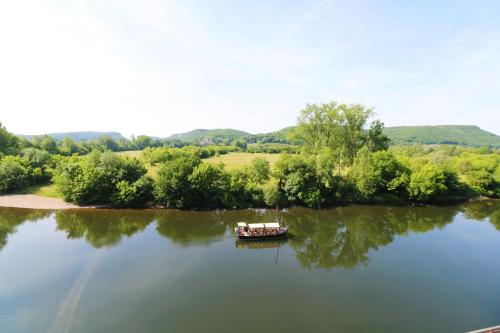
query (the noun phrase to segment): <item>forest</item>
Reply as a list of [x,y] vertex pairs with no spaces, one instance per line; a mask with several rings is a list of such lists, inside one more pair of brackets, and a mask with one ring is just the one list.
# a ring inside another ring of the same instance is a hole
[[[313,208],[320,208],[349,203],[418,204],[462,201],[477,197],[500,198],[500,150],[492,147],[464,147],[457,145],[396,145],[386,136],[383,122],[373,118],[373,110],[360,104],[330,103],[308,105],[299,113],[297,125],[278,136],[250,142],[241,137],[225,142],[211,140],[197,146],[173,139],[154,139],[147,136],[115,140],[108,136],[101,137],[97,140],[77,141],[67,137],[59,141],[47,135],[34,137],[29,140],[13,135],[0,125],[0,193],[18,193],[35,184],[54,184],[64,200],[81,205],[108,205],[116,207],[144,207],[155,206],[188,209],[199,209],[303,206]],[[240,152],[254,153],[255,157],[249,164],[229,169],[222,163],[208,163],[206,158]],[[280,154],[273,166],[261,153]],[[141,151],[135,158],[115,152],[131,150]]]

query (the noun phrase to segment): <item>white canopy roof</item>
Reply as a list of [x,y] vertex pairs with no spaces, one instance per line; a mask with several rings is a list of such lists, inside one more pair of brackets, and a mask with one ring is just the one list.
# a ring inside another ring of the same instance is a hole
[[238,222],[237,225],[239,227],[245,227],[248,225],[244,222]]
[[264,228],[264,224],[260,223],[256,223],[258,224],[248,224],[248,227],[251,228]]
[[278,228],[280,227],[279,223],[266,223],[264,224],[266,228]]

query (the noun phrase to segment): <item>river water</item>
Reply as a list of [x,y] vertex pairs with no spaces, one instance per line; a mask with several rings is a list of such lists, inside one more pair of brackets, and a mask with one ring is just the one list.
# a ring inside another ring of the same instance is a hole
[[[61,332],[311,332],[461,332],[500,324],[500,201],[483,201],[444,207],[391,207],[354,205],[325,210],[290,209],[279,214],[273,210],[194,212],[170,210],[85,210],[50,211],[0,208],[0,333]],[[289,226],[290,237],[284,241],[242,242],[236,240],[233,230],[236,222],[272,222],[278,220]]]

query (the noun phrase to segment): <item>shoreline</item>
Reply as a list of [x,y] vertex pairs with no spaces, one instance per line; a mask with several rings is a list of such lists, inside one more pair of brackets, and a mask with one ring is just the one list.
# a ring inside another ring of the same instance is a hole
[[0,195],[0,207],[11,208],[43,209],[52,210],[76,209],[97,208],[94,206],[81,206],[65,202],[65,201],[59,198],[54,198],[46,197],[38,195],[30,194],[8,194],[6,195]]
[[[15,208],[36,209],[55,210],[78,209],[95,209],[99,208],[118,209],[135,209],[133,208],[121,208],[111,207],[108,205],[96,205],[82,206],[66,202],[60,198],[54,198],[33,194],[6,194],[4,195],[0,195],[0,208]],[[375,202],[368,203],[344,202],[339,202],[339,205],[331,207],[324,207],[319,210],[341,206],[350,205],[370,205],[393,206],[411,206],[416,207],[452,205],[458,203],[480,201],[500,201],[500,199],[491,198],[479,196],[477,197],[459,200],[453,200],[447,201],[422,204],[408,203],[404,204],[400,202],[399,203],[389,202],[385,203]],[[169,209],[159,206],[152,206],[154,207],[135,208],[139,210],[148,209]],[[204,211],[206,210],[192,209],[187,209],[191,211]],[[220,210],[218,209],[207,209],[210,210]],[[230,210],[232,209],[227,209],[221,208],[224,210]]]

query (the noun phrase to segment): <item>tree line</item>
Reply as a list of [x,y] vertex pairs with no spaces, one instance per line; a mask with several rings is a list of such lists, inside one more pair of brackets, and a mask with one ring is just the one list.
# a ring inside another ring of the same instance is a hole
[[[153,205],[177,208],[227,208],[304,206],[314,208],[326,207],[346,202],[407,204],[464,200],[477,196],[500,198],[500,151],[490,148],[466,148],[455,146],[437,145],[389,146],[390,142],[383,132],[384,124],[378,120],[370,121],[374,110],[359,104],[341,104],[332,102],[321,104],[310,104],[299,114],[297,127],[289,131],[290,140],[302,143],[292,151],[283,153],[273,167],[265,158],[256,157],[250,165],[229,171],[221,164],[216,165],[205,162],[204,158],[242,150],[236,146],[178,147],[144,147],[141,159],[120,156],[107,148],[95,148],[85,155],[73,154],[57,154],[41,143],[15,151],[11,144],[16,139],[2,127],[0,134],[0,150],[4,155],[0,161],[0,193],[12,192],[35,182],[54,181],[65,200],[80,204],[108,204],[119,207],[137,207]],[[148,175],[148,167],[153,165],[159,169],[155,178]]]

